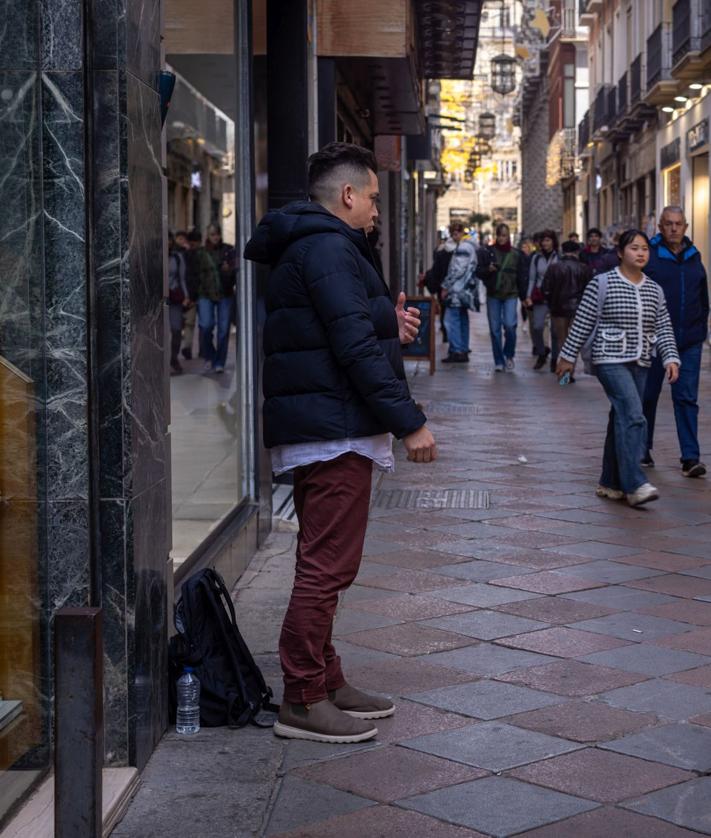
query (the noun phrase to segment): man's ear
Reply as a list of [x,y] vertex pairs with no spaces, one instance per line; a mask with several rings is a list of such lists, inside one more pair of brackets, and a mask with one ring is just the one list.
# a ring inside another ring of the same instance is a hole
[[347,183],[343,187],[341,195],[343,204],[349,209],[352,209],[354,201],[353,194],[353,189],[352,185]]

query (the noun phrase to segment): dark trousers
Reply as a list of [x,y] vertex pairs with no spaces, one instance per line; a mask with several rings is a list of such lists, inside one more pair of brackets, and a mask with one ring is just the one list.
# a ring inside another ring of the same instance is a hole
[[[671,392],[675,419],[682,460],[699,459],[700,453],[698,438],[698,399],[699,381],[703,344],[698,343],[680,352],[681,364],[678,381],[671,385]],[[655,357],[648,376],[644,396],[644,411],[648,426],[647,449],[652,451],[657,404],[665,378],[665,371],[660,359]]]
[[296,469],[294,473],[294,502],[299,525],[294,586],[279,640],[279,650],[285,685],[284,698],[289,703],[314,703],[326,698],[328,692],[342,687],[345,683],[339,659],[332,642],[332,628],[340,591],[347,589],[356,577],[360,565],[368,518],[373,461],[354,453],[349,453],[328,462],[320,462]]

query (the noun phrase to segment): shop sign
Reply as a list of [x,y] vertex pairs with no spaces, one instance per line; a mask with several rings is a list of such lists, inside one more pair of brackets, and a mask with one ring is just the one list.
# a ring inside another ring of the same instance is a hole
[[673,141],[662,147],[660,154],[660,165],[662,169],[668,168],[679,162],[681,149],[680,150],[681,142],[680,138],[673,139]]
[[709,121],[707,117],[687,131],[687,151],[692,152],[709,142]]

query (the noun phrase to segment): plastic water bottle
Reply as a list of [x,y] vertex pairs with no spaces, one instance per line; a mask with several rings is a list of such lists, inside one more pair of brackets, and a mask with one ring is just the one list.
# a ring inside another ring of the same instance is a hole
[[198,733],[200,729],[200,681],[193,673],[193,668],[186,666],[183,674],[177,681],[177,699],[176,732],[182,735],[192,735]]

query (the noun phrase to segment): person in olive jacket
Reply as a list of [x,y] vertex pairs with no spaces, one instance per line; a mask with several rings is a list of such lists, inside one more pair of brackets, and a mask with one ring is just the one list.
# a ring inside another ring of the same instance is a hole
[[294,470],[294,501],[299,523],[294,587],[278,644],[286,689],[274,733],[286,737],[325,742],[360,742],[378,734],[371,720],[392,715],[395,706],[387,699],[366,694],[347,683],[330,636],[339,593],[349,587],[358,572],[367,524],[373,463],[385,471],[393,468],[391,434],[403,440],[410,461],[425,463],[435,459],[436,447],[423,415],[409,394],[400,346],[413,340],[419,328],[419,313],[404,308],[404,293],[394,307],[385,281],[377,271],[364,233],[375,225],[378,195],[377,164],[372,152],[349,143],[331,143],[309,158],[309,202],[295,202],[265,216],[246,248],[245,257],[271,267],[266,293],[267,318],[264,331],[264,437],[276,473]]

